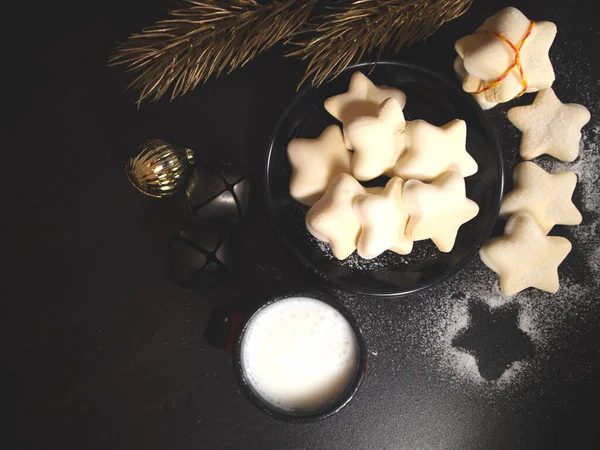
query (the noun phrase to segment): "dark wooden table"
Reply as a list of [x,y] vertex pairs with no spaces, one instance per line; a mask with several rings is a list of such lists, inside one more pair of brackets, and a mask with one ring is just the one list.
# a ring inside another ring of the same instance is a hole
[[[330,289],[282,249],[268,223],[262,189],[263,157],[272,127],[285,105],[292,99],[304,66],[296,60],[282,58],[281,47],[264,53],[245,68],[209,82],[179,100],[135,107],[133,94],[124,91],[129,79],[120,68],[105,67],[114,43],[163,15],[170,3],[158,1],[76,3],[48,2],[38,6],[19,1],[4,7],[3,73],[11,78],[4,84],[3,167],[5,213],[2,220],[9,265],[3,298],[7,354],[11,357],[5,369],[11,380],[6,398],[14,400],[19,440],[5,448],[145,449],[282,448],[366,449],[590,448],[599,432],[600,375],[598,273],[590,270],[574,251],[560,274],[568,286],[585,286],[589,301],[571,314],[565,305],[563,332],[555,349],[535,350],[533,358],[541,358],[537,376],[503,390],[482,388],[443,376],[443,371],[424,363],[425,352],[414,339],[427,327],[434,302],[454,295],[483,264],[477,259],[455,278],[423,294],[397,299],[370,299],[336,293],[362,323],[371,358],[367,377],[356,398],[340,413],[326,421],[302,426],[282,423],[263,415],[240,393],[231,366],[231,355],[208,345],[203,338],[209,310],[215,305],[249,311],[273,293],[309,288]],[[183,290],[167,275],[164,254],[170,237],[183,223],[186,211],[183,197],[161,202],[142,196],[127,183],[123,165],[139,143],[154,136],[189,146],[206,159],[216,158],[245,165],[254,183],[249,216],[235,231],[243,271],[236,281],[214,289]],[[564,101],[583,103],[592,111],[591,138],[598,140],[600,90],[598,58],[599,29],[593,1],[514,1],[530,18],[556,22],[559,32],[551,52],[557,71],[555,90]],[[397,58],[423,65],[452,79],[453,43],[509,2],[478,0],[466,15],[446,25],[427,41],[404,50]],[[517,131],[506,122],[506,104],[489,112],[505,152],[509,172],[516,162]],[[492,346],[483,359],[502,358],[506,349]],[[587,223],[597,224],[598,213],[581,206]],[[512,104],[532,101],[531,95]]]

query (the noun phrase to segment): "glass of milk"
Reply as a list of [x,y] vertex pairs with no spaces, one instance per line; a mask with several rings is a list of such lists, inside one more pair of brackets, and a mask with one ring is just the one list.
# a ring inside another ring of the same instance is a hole
[[361,332],[354,319],[344,307],[328,296],[315,292],[289,294],[272,299],[259,308],[247,321],[238,336],[234,356],[234,367],[243,392],[264,412],[276,418],[293,422],[305,422],[319,420],[336,413],[351,400],[361,384],[367,366],[367,353]]

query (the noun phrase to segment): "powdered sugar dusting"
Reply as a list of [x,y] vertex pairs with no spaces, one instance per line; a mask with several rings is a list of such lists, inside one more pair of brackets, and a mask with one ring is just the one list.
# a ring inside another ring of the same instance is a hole
[[[512,297],[503,297],[498,294],[499,289],[496,281],[485,274],[487,269],[481,268],[471,272],[454,285],[461,295],[450,295],[436,299],[420,312],[417,321],[427,316],[422,330],[416,329],[411,341],[421,349],[420,356],[428,361],[441,378],[462,385],[466,383],[483,388],[481,393],[492,394],[517,384],[526,385],[546,376],[546,367],[556,351],[567,351],[565,342],[570,335],[585,327],[598,314],[600,309],[593,292],[599,290],[597,281],[592,285],[575,284],[567,278],[563,278],[560,291],[555,295],[532,289],[527,290]],[[474,357],[452,346],[452,340],[460,331],[469,326],[469,301],[476,299],[485,302],[492,308],[500,308],[514,302],[519,306],[518,326],[531,340],[535,347],[535,357],[530,360],[514,362],[499,379],[491,381],[486,380],[481,376]]]
[[[584,214],[584,222],[581,226],[563,227],[557,229],[573,242],[573,252],[559,268],[561,287],[557,294],[551,294],[531,288],[512,297],[502,296],[496,275],[478,260],[472,262],[469,267],[456,275],[447,285],[437,287],[419,295],[421,301],[412,303],[414,307],[410,311],[405,337],[416,350],[418,359],[437,374],[440,379],[454,384],[458,387],[469,385],[482,395],[487,396],[502,392],[505,396],[508,388],[515,392],[521,392],[528,386],[545,381],[549,383],[553,382],[549,369],[557,356],[570,350],[567,345],[568,338],[593,324],[600,311],[597,295],[600,290],[600,280],[597,275],[600,271],[599,212],[600,184],[597,180],[599,160],[597,150],[598,127],[586,132],[582,153],[573,170],[581,177],[581,196],[574,201]],[[480,375],[476,360],[473,356],[452,346],[452,341],[459,332],[470,325],[469,302],[476,299],[486,302],[491,308],[500,308],[514,302],[519,309],[517,326],[530,338],[535,347],[535,354],[532,360],[514,361],[498,380],[488,381]],[[560,170],[565,170],[561,163],[552,162]]]
[[414,321],[421,321],[424,315],[426,320],[421,327],[415,327],[411,341],[419,350],[419,355],[437,374],[442,380],[461,386],[467,384],[477,388],[479,392],[486,395],[504,390],[523,375],[532,362],[527,361],[516,361],[496,380],[487,380],[481,376],[477,362],[474,356],[453,346],[452,342],[458,333],[471,325],[469,305],[472,300],[485,301],[492,309],[504,306],[512,299],[500,297],[497,285],[487,271],[480,267],[462,276],[458,292],[437,298],[427,304],[419,314],[420,318]]
[[338,261],[339,265],[345,266],[353,270],[364,270],[386,266],[385,262],[387,254],[382,255],[374,259],[363,259],[355,252],[343,261],[338,260],[333,253],[329,244],[319,240],[317,238],[313,238],[314,243],[320,253],[328,259]]
[[[597,295],[600,290],[600,281],[597,275],[600,270],[600,160],[598,148],[600,126],[584,129],[580,157],[571,165],[548,158],[542,158],[536,162],[549,171],[571,170],[577,174],[579,181],[574,201],[585,217],[581,226],[557,227],[550,233],[564,235],[573,243],[573,251],[559,269],[561,285],[559,293],[551,294],[531,288],[511,297],[502,295],[495,274],[477,261],[454,278],[450,288],[440,293],[441,297],[432,300],[419,312],[420,318],[426,317],[423,329],[416,329],[412,341],[421,348],[420,356],[436,368],[441,378],[463,385],[467,384],[477,387],[480,393],[488,395],[505,390],[510,387],[524,387],[548,377],[548,365],[556,355],[569,350],[566,344],[569,337],[593,323],[600,311]],[[481,377],[475,357],[452,346],[452,339],[469,324],[469,302],[475,299],[485,302],[493,309],[516,303],[519,309],[517,326],[530,338],[535,347],[534,359],[514,362],[498,380],[489,381]]]
[[591,253],[590,258],[593,263],[592,265],[592,269],[594,273],[600,273],[600,247],[597,247],[596,250]]
[[598,160],[600,156],[599,142],[600,136],[600,125],[597,124],[584,130],[580,143],[580,150],[579,157],[572,163],[568,163],[562,162],[553,158],[545,157],[536,161],[541,167],[550,172],[571,171],[577,174],[578,178],[578,182],[577,189],[581,191],[583,201],[579,206],[585,210],[596,214],[600,207],[600,194],[598,187],[600,180],[600,164]]

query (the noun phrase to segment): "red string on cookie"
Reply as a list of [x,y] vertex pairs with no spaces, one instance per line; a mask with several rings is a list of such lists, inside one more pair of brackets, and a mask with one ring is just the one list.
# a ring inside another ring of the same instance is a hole
[[515,55],[514,61],[504,73],[498,78],[477,91],[471,93],[475,95],[482,93],[502,83],[513,69],[516,67],[520,75],[523,88],[516,97],[523,95],[526,91],[528,86],[526,77],[521,64],[521,50],[527,38],[531,35],[535,22],[531,19],[527,32],[517,47],[509,40],[505,36],[500,33],[488,31],[480,31],[477,33],[490,33],[497,37],[504,42],[514,51]]

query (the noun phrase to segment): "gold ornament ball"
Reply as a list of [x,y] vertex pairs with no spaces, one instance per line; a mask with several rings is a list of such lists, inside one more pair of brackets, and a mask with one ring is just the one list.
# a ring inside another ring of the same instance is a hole
[[126,174],[132,185],[142,193],[155,198],[162,198],[171,196],[184,187],[186,180],[186,173],[194,161],[194,152],[189,149],[178,149],[168,142],[160,139],[151,139],[140,146],[140,151],[137,156],[131,158],[126,165]]

